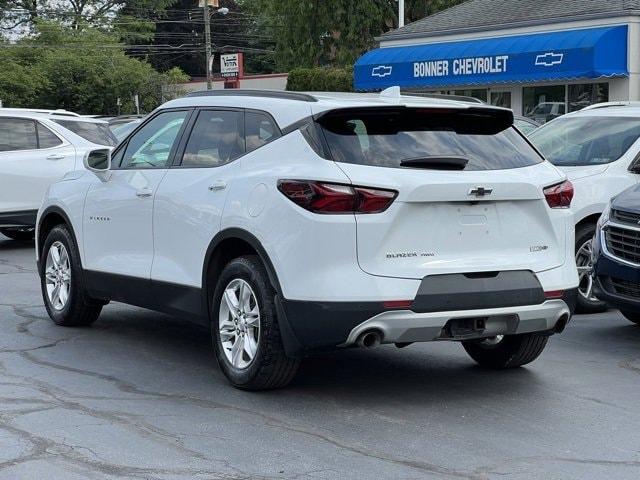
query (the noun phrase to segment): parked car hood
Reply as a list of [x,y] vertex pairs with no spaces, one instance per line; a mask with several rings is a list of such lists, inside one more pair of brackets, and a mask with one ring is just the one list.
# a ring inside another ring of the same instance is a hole
[[569,180],[575,180],[603,173],[608,167],[607,163],[603,165],[575,166],[558,166],[559,169],[566,174]]
[[612,199],[612,208],[636,213],[640,213],[640,185],[636,185],[629,188],[618,195]]

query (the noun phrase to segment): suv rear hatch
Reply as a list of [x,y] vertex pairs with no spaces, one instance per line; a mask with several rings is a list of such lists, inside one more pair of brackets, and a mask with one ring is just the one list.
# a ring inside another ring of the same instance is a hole
[[375,275],[419,279],[429,274],[509,270],[527,270],[540,271],[563,265],[565,249],[565,226],[563,217],[554,221],[543,192],[544,187],[562,182],[562,177],[554,167],[547,163],[512,126],[512,112],[484,107],[459,109],[390,107],[347,109],[328,112],[318,119],[331,157],[355,185],[392,189],[398,192],[397,198],[385,212],[371,215],[357,215],[357,257],[362,270]]

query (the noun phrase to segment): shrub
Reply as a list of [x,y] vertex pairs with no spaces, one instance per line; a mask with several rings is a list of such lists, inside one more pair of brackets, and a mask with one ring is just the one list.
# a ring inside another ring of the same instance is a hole
[[336,91],[349,92],[353,91],[353,72],[352,68],[320,68],[300,68],[292,70],[289,74],[287,84],[287,90],[292,91]]

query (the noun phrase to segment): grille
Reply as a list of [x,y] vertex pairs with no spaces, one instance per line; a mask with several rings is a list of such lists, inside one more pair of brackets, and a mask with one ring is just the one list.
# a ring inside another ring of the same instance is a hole
[[636,298],[640,298],[640,284],[614,278],[611,278],[611,283],[616,293],[623,296]]
[[640,224],[640,214],[628,212],[620,210],[612,209],[611,216],[612,220],[623,223],[627,223],[631,224],[636,225]]
[[633,263],[640,264],[640,231],[610,226],[605,231],[605,237],[607,249],[613,256]]

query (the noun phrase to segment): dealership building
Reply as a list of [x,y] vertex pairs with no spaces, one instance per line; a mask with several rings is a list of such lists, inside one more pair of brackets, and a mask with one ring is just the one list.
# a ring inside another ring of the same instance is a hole
[[472,96],[492,104],[512,108],[516,114],[529,116],[541,121],[603,101],[640,100],[640,0],[470,0],[386,34],[379,38],[380,48],[367,52],[356,63],[354,69],[354,85],[358,91],[376,91],[392,86],[400,86],[403,90]]

